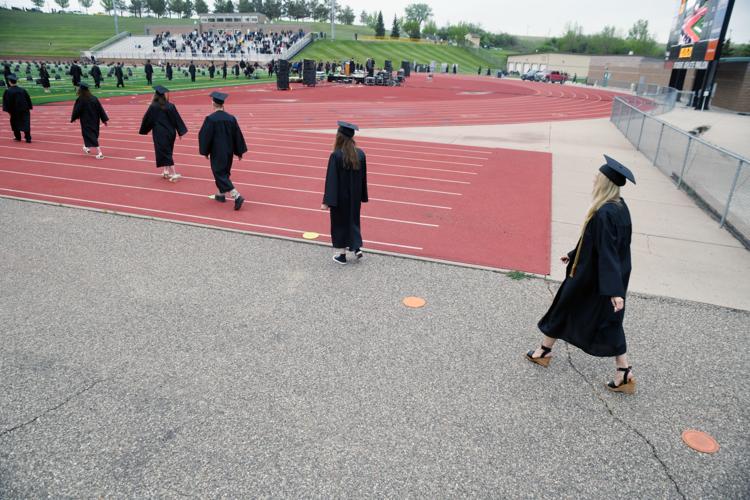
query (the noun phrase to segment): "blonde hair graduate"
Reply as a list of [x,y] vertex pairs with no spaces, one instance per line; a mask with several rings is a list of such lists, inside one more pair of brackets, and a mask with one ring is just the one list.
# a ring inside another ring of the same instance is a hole
[[634,394],[636,382],[632,374],[632,366],[628,365],[626,340],[623,328],[625,301],[631,270],[630,246],[632,233],[632,225],[629,210],[619,190],[627,181],[636,182],[632,172],[617,161],[605,155],[606,164],[601,166],[594,180],[591,203],[586,215],[576,248],[560,258],[567,267],[566,276],[549,309],[537,324],[544,337],[538,350],[526,352],[526,359],[545,368],[550,364],[552,347],[557,339],[562,339],[593,356],[615,357],[616,377],[606,385],[612,391]]

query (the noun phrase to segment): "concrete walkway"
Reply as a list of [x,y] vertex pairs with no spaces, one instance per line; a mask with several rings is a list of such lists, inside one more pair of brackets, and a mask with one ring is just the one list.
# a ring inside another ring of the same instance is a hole
[[[155,221],[0,199],[0,229],[0,246],[0,498],[344,497],[501,498],[744,498],[750,461],[747,338],[750,313],[677,300],[629,295],[625,322],[629,351],[639,386],[633,398],[607,392],[603,384],[612,374],[612,360],[593,358],[559,343],[549,370],[530,364],[521,355],[540,340],[534,324],[550,304],[555,285],[540,279],[513,280],[504,274],[366,253],[364,261],[342,267],[332,262],[330,248]],[[715,455],[698,454],[681,443],[681,432],[692,427],[712,434],[722,447]],[[408,294],[425,297],[427,307],[407,310],[399,301]]]
[[[552,262],[575,246],[590,199],[592,181],[605,153],[621,161],[634,171],[638,184],[625,187],[622,193],[630,207],[634,223],[633,256],[634,268],[631,280],[631,290],[651,294],[750,310],[750,252],[705,213],[631,145],[608,119],[510,125],[363,130],[360,134],[366,136],[551,152],[553,156]],[[565,268],[553,264],[551,274],[552,279],[563,280]]]

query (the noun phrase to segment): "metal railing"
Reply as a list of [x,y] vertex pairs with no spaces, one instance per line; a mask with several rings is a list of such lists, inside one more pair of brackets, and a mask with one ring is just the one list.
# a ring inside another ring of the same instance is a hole
[[726,227],[746,248],[750,249],[750,159],[746,158],[694,136],[652,116],[649,110],[644,110],[628,101],[632,96],[618,97],[613,102],[611,120],[632,144],[658,168],[676,183],[677,188],[686,191],[700,205],[720,221],[720,227]]

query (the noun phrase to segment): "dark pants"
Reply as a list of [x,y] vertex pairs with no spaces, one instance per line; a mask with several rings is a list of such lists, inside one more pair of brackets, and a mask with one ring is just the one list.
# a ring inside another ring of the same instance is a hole
[[119,78],[118,77],[116,86],[117,88],[122,87],[124,88],[124,82],[123,78]]
[[191,74],[191,81],[194,82],[195,82],[195,74]]
[[151,74],[147,74],[146,76],[147,82],[148,85],[152,85],[152,76]]
[[31,142],[30,127],[30,113],[28,112],[17,114],[12,114],[10,118],[10,125],[16,140],[21,140],[21,132],[23,132],[27,142]]
[[95,80],[95,88],[100,88],[100,80],[96,79],[98,80]]
[[223,168],[214,168],[212,165],[212,171],[219,193],[226,193],[232,191],[234,188],[234,186],[230,179],[231,167],[231,159],[229,165]]

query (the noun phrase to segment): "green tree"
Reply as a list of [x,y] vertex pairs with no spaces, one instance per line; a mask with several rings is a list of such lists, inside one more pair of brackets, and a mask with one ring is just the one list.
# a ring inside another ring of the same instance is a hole
[[375,35],[380,37],[384,37],[385,35],[385,29],[383,20],[382,11],[378,13],[375,30]]
[[194,6],[192,0],[183,0],[183,7],[181,11],[183,19],[184,18],[189,18],[191,17],[194,10]]
[[130,0],[130,4],[128,7],[128,11],[135,17],[142,17],[143,5],[143,0]]
[[368,18],[368,14],[366,10],[362,10],[360,14],[359,19],[361,25],[367,25]]
[[649,32],[648,20],[643,19],[639,19],[631,28],[628,33],[627,40],[628,47],[634,54],[641,55],[658,55],[661,51],[652,35]]
[[417,39],[421,38],[420,25],[418,21],[414,20],[407,20],[403,22],[402,27],[404,31],[409,37],[413,39]]
[[114,0],[100,0],[100,4],[103,9],[107,14],[111,13],[114,9]]
[[184,0],[169,0],[168,3],[168,8],[169,12],[175,14],[179,17],[184,7]]
[[264,14],[271,19],[279,19],[282,15],[282,5],[281,0],[264,0]]
[[126,1],[127,0],[114,0],[113,4],[114,8],[118,10],[120,15],[122,15],[128,9],[128,5]]
[[[88,13],[88,9],[93,6],[93,0],[79,0],[79,3],[86,13]],[[35,0],[34,3],[37,4],[37,0]],[[44,1],[42,1],[43,5]]]
[[43,8],[45,4],[45,0],[32,0],[32,2],[37,8],[41,9]]
[[69,7],[69,0],[55,0],[55,4],[56,2],[60,8],[63,10]]
[[249,0],[239,0],[237,7],[238,11],[238,12],[245,13],[252,12],[252,7]]
[[203,0],[195,0],[194,6],[196,14],[205,14],[209,12],[209,9],[207,3]]
[[435,22],[431,20],[427,20],[429,21],[426,21],[423,28],[422,29],[422,34],[429,37],[433,37],[437,34],[438,30],[438,28]]
[[324,2],[316,3],[312,9],[312,17],[315,21],[320,22],[325,22],[329,21],[330,9],[329,5]]
[[400,36],[400,31],[399,22],[397,17],[394,13],[394,17],[390,34],[391,38],[399,38]]
[[341,23],[347,25],[353,25],[355,18],[355,14],[352,8],[347,6],[340,11],[337,16],[337,20]]
[[405,16],[408,21],[416,21],[420,25],[431,17],[432,17],[433,13],[431,8],[428,4],[420,3],[409,4],[405,9]]
[[166,0],[146,0],[148,8],[152,13],[158,17],[162,17],[166,11]]

